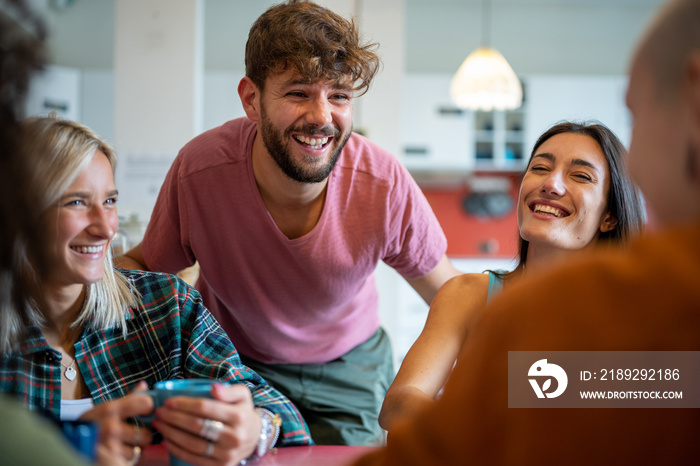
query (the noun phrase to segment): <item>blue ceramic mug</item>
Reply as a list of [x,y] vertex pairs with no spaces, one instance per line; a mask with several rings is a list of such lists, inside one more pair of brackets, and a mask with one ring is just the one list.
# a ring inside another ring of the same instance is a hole
[[96,451],[99,438],[99,429],[97,424],[93,422],[74,420],[76,421],[60,421],[60,428],[63,434],[72,446],[86,458],[89,462],[94,463],[96,460]]
[[[151,396],[154,402],[154,409],[161,407],[169,398],[179,396],[187,396],[194,397],[211,398],[212,385],[218,383],[226,383],[219,380],[211,379],[172,379],[158,382],[154,384],[153,389],[143,392],[137,393]],[[190,466],[190,464],[170,454],[170,462],[171,466]],[[155,414],[138,417],[145,422],[152,422],[155,418]]]

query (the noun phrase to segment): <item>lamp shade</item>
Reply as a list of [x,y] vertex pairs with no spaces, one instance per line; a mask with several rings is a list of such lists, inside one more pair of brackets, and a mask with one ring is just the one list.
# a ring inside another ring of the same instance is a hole
[[472,52],[464,61],[451,81],[450,94],[453,103],[460,108],[474,110],[505,110],[519,108],[522,103],[522,86],[514,71],[505,59],[496,49],[481,47]]

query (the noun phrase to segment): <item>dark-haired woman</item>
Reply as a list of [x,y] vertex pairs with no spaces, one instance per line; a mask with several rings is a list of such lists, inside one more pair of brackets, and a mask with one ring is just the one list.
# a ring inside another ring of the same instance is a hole
[[459,351],[467,335],[471,316],[508,282],[594,248],[623,245],[631,237],[641,232],[644,222],[644,210],[636,190],[627,174],[624,159],[627,152],[613,132],[602,124],[558,123],[541,135],[534,147],[521,183],[517,211],[520,242],[517,267],[511,272],[492,271],[482,274],[474,273],[461,275],[450,280],[441,288],[432,303],[424,329],[407,354],[395,379],[385,397],[379,419],[383,429],[390,430],[397,420],[416,411],[435,398],[448,378]]

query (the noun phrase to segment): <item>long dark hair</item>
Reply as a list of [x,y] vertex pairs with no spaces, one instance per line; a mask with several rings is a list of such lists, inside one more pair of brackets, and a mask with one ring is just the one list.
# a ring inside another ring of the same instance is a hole
[[[44,66],[46,54],[45,44],[46,30],[43,22],[23,0],[0,0],[0,217],[2,224],[0,231],[0,314],[22,307],[29,290],[29,284],[23,281],[16,258],[27,244],[41,244],[43,235],[39,225],[39,212],[31,201],[31,195],[23,185],[31,169],[26,160],[19,121],[23,116],[24,105],[32,76]],[[41,266],[45,266],[43,257],[39,257]]]
[[[628,175],[624,159],[627,155],[627,151],[614,133],[606,126],[598,122],[566,122],[558,123],[550,128],[539,137],[532,150],[525,172],[527,171],[534,155],[542,144],[555,135],[565,133],[573,133],[586,135],[595,140],[600,147],[606,159],[610,176],[610,186],[606,201],[608,212],[618,220],[615,229],[600,234],[599,241],[605,242],[609,244],[623,245],[632,237],[640,233],[643,229],[645,218],[644,209],[638,191]],[[517,265],[512,272],[489,271],[503,279],[507,279],[520,273],[526,264],[529,242],[525,240],[519,234],[519,249],[517,259]]]

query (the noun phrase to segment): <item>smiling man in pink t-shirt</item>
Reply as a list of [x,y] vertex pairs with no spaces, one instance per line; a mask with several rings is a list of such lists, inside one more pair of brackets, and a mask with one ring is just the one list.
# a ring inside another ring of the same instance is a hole
[[310,2],[289,2],[271,7],[252,26],[246,48],[246,75],[237,88],[248,118],[232,120],[193,139],[181,150],[164,182],[143,242],[118,261],[119,266],[176,272],[198,262],[201,270],[197,286],[206,304],[228,333],[245,362],[298,405],[317,444],[377,444],[384,438],[376,420],[385,391],[393,378],[391,346],[378,318],[378,299],[373,272],[381,260],[399,272],[428,303],[445,281],[458,273],[445,257],[446,239],[426,199],[406,170],[392,155],[352,131],[353,99],[366,91],[380,64],[372,44],[360,44],[355,25],[329,10]]

